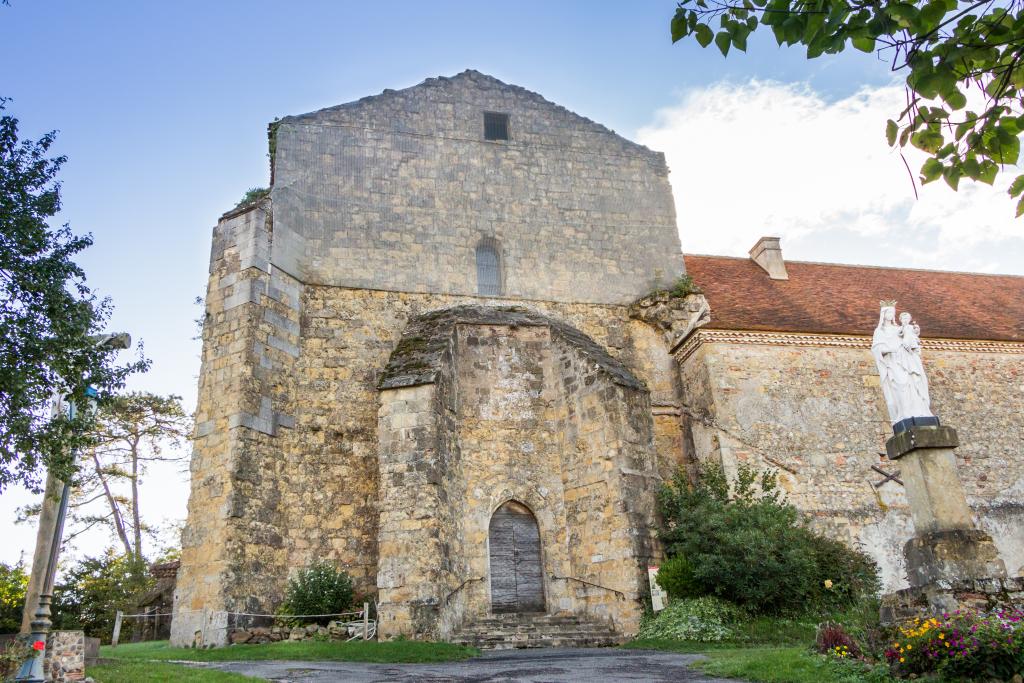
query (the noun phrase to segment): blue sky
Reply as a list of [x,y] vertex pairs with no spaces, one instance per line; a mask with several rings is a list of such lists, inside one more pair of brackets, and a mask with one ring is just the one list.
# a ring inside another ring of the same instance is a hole
[[[883,127],[894,92],[887,62],[859,52],[807,62],[801,49],[777,48],[768,33],[751,40],[749,52],[724,58],[691,42],[671,45],[668,26],[675,5],[672,1],[590,2],[199,2],[10,0],[10,7],[0,6],[0,91],[28,137],[58,128],[57,151],[70,157],[63,174],[64,219],[78,232],[92,232],[97,243],[80,259],[94,288],[115,300],[113,325],[143,340],[155,366],[135,387],[180,394],[193,405],[198,365],[193,298],[204,294],[211,227],[252,186],[267,185],[266,124],[277,116],[300,113],[473,68],[527,88],[670,155],[684,251],[744,254],[759,233],[776,231],[799,258],[1022,272],[1021,224],[1007,221],[1012,207],[992,202],[995,226],[965,259],[961,234],[935,217],[952,215],[943,197],[929,213],[908,203],[905,173],[884,148]],[[785,195],[788,189],[845,162],[835,156],[858,151],[827,135],[836,121],[866,132],[879,150],[810,194]],[[732,216],[725,205],[745,203],[762,207],[779,197],[779,207]],[[167,508],[184,512],[183,488],[168,495]],[[0,504],[0,515],[24,499],[12,492]],[[736,104],[768,102],[774,114]],[[787,178],[785,187],[762,182],[767,176]],[[872,178],[864,187],[869,199],[857,200],[855,187]],[[734,117],[725,122],[718,113],[733,107]]]
[[65,2],[15,0],[0,9],[0,61],[6,66],[0,89],[27,136],[58,128],[57,150],[70,158],[63,172],[64,219],[78,232],[92,232],[97,243],[81,259],[93,286],[114,298],[117,314],[113,323],[143,339],[155,366],[145,385],[189,395],[195,391],[178,370],[195,348],[191,341],[194,297],[204,294],[210,231],[220,213],[234,205],[248,187],[267,184],[266,125],[276,116],[300,113],[473,68],[531,89],[631,137],[661,108],[672,105],[683,91],[726,79],[769,78],[786,81],[808,81],[831,96],[846,96],[865,83],[884,83],[889,77],[885,64],[863,54],[809,64],[798,50],[779,50],[767,39],[728,60],[693,43],[672,46],[667,34],[672,2],[613,3],[587,2],[486,3],[200,2]]

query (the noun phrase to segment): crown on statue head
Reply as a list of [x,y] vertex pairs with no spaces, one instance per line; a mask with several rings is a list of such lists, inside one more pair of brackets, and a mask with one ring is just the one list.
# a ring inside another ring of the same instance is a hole
[[884,308],[887,307],[891,307],[895,308],[897,301],[895,300],[880,300],[880,307]]

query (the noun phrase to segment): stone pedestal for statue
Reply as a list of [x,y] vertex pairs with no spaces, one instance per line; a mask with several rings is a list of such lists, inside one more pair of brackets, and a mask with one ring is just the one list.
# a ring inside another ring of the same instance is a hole
[[913,586],[923,586],[942,579],[973,577],[1006,577],[1006,571],[990,536],[976,528],[957,472],[954,450],[959,444],[956,430],[948,426],[912,426],[888,440],[886,446],[889,459],[899,462],[916,534],[904,547],[909,583]]
[[957,594],[974,594],[978,580],[995,581],[1001,586],[1001,580],[1006,578],[1006,569],[990,536],[975,527],[957,470],[954,449],[960,444],[955,429],[947,426],[910,426],[889,439],[886,445],[889,458],[899,462],[916,534],[904,546],[908,580],[911,588],[883,597],[882,621],[891,622],[925,613],[951,612],[961,606],[962,598]]

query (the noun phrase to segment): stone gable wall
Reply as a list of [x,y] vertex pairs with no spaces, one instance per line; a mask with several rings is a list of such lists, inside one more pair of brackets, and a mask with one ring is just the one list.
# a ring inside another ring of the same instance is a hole
[[[868,349],[718,343],[704,343],[680,365],[692,458],[721,462],[728,472],[739,462],[777,468],[790,500],[807,514],[816,527],[847,543],[862,544],[881,566],[885,591],[906,587],[902,546],[914,534],[904,492],[894,481],[875,487],[884,477],[871,469],[872,464],[892,472],[900,466],[879,456],[891,431],[874,361]],[[924,360],[930,383],[933,411],[959,432],[961,445],[956,451],[961,478],[977,521],[993,537],[1011,575],[1018,575],[1024,560],[1024,514],[1020,502],[1024,486],[1024,458],[1019,447],[1024,436],[1024,416],[1019,409],[1024,392],[1024,354],[926,350]]]
[[[273,194],[275,222],[271,261],[305,283],[415,292],[477,294],[475,248],[484,237],[498,240],[505,295],[526,299],[627,304],[656,285],[669,283],[684,270],[664,156],[631,142],[532,93],[481,75],[466,74],[303,116],[285,118],[277,128]],[[510,112],[510,141],[483,140],[483,111]]]

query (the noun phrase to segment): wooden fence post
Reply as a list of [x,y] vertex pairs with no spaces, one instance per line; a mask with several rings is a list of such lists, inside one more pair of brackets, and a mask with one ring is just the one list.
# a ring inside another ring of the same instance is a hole
[[111,646],[116,647],[118,643],[119,639],[122,622],[123,613],[121,610],[117,610],[116,612],[111,641]]
[[366,641],[368,640],[369,628],[368,610],[369,606],[369,602],[364,602],[363,609],[363,640]]

